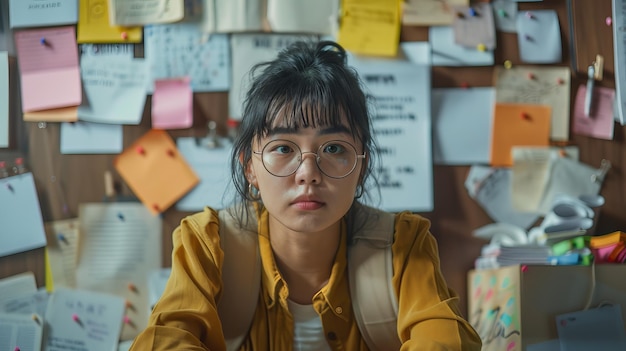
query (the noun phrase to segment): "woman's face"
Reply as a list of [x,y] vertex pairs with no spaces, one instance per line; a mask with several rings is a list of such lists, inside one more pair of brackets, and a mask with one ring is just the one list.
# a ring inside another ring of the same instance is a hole
[[[248,179],[259,191],[264,205],[273,219],[286,229],[297,232],[317,232],[327,229],[340,221],[352,205],[366,158],[354,155],[363,155],[363,149],[361,143],[354,139],[346,122],[341,127],[311,127],[296,129],[276,127],[266,136],[252,144],[253,155],[248,166]],[[354,171],[342,178],[333,178],[323,173],[316,162],[316,154],[321,157],[320,163],[325,172],[336,177],[348,172],[355,164]],[[299,154],[298,147],[302,153],[302,161],[298,167]],[[289,173],[294,169],[293,173],[286,176],[276,176]]]

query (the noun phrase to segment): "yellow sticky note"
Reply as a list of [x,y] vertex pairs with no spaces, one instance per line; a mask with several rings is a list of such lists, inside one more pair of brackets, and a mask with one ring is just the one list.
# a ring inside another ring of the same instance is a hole
[[551,107],[546,105],[518,104],[497,103],[495,107],[493,120],[490,165],[496,167],[509,167],[513,165],[513,159],[511,153],[513,146],[548,146],[550,138]]
[[401,0],[395,0],[374,1],[360,0],[354,0],[346,1],[344,0],[342,4],[342,12],[339,30],[337,37],[338,42],[347,50],[357,54],[379,56],[396,56],[398,48],[401,24]]
[[109,20],[109,0],[80,0],[79,7],[79,17],[77,27],[77,43],[140,43],[142,40],[142,26],[137,26],[131,27],[111,26]]
[[153,214],[161,213],[171,206],[200,182],[199,178],[187,162],[179,152],[174,142],[167,132],[163,130],[152,129],[138,139],[114,159],[114,166],[134,193]]

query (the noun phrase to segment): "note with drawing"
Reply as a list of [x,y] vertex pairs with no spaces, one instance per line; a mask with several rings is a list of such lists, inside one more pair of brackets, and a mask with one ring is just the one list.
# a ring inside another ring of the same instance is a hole
[[500,66],[495,66],[493,75],[496,92],[496,102],[507,103],[517,103],[543,105],[549,105],[551,109],[550,139],[554,141],[565,141],[569,140],[570,100],[570,72],[568,67],[550,66],[552,67],[519,65],[507,69]]
[[125,307],[123,298],[118,296],[94,291],[61,288],[56,290],[51,294],[45,316],[47,328],[46,335],[43,340],[44,350],[49,351],[76,350],[116,350],[120,337],[120,331],[122,327]]
[[24,112],[36,111],[80,105],[82,97],[80,72],[75,31],[73,26],[21,30],[15,33],[16,48],[18,55],[18,63],[21,81],[22,107]]

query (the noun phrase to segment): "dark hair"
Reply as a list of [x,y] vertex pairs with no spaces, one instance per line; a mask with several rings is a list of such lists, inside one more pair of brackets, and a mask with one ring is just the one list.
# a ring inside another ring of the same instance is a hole
[[277,118],[284,118],[287,127],[298,128],[341,125],[343,116],[347,119],[353,137],[362,143],[364,152],[368,154],[368,161],[360,180],[357,198],[362,194],[369,196],[364,185],[369,178],[375,180],[371,173],[375,166],[376,146],[372,135],[369,105],[362,83],[356,71],[347,64],[346,51],[337,43],[330,41],[297,41],[282,50],[274,60],[255,65],[250,71],[251,83],[243,104],[243,114],[238,136],[234,143],[232,153],[232,179],[238,196],[241,202],[248,203],[252,201],[248,193],[249,184],[245,172],[245,166],[250,160],[252,153],[252,142],[267,135]]

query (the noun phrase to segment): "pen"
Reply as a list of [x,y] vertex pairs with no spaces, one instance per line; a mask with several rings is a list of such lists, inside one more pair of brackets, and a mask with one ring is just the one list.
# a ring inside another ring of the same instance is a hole
[[592,64],[588,68],[588,74],[587,87],[585,99],[584,112],[585,116],[589,117],[591,112],[592,103],[593,97],[595,68]]

